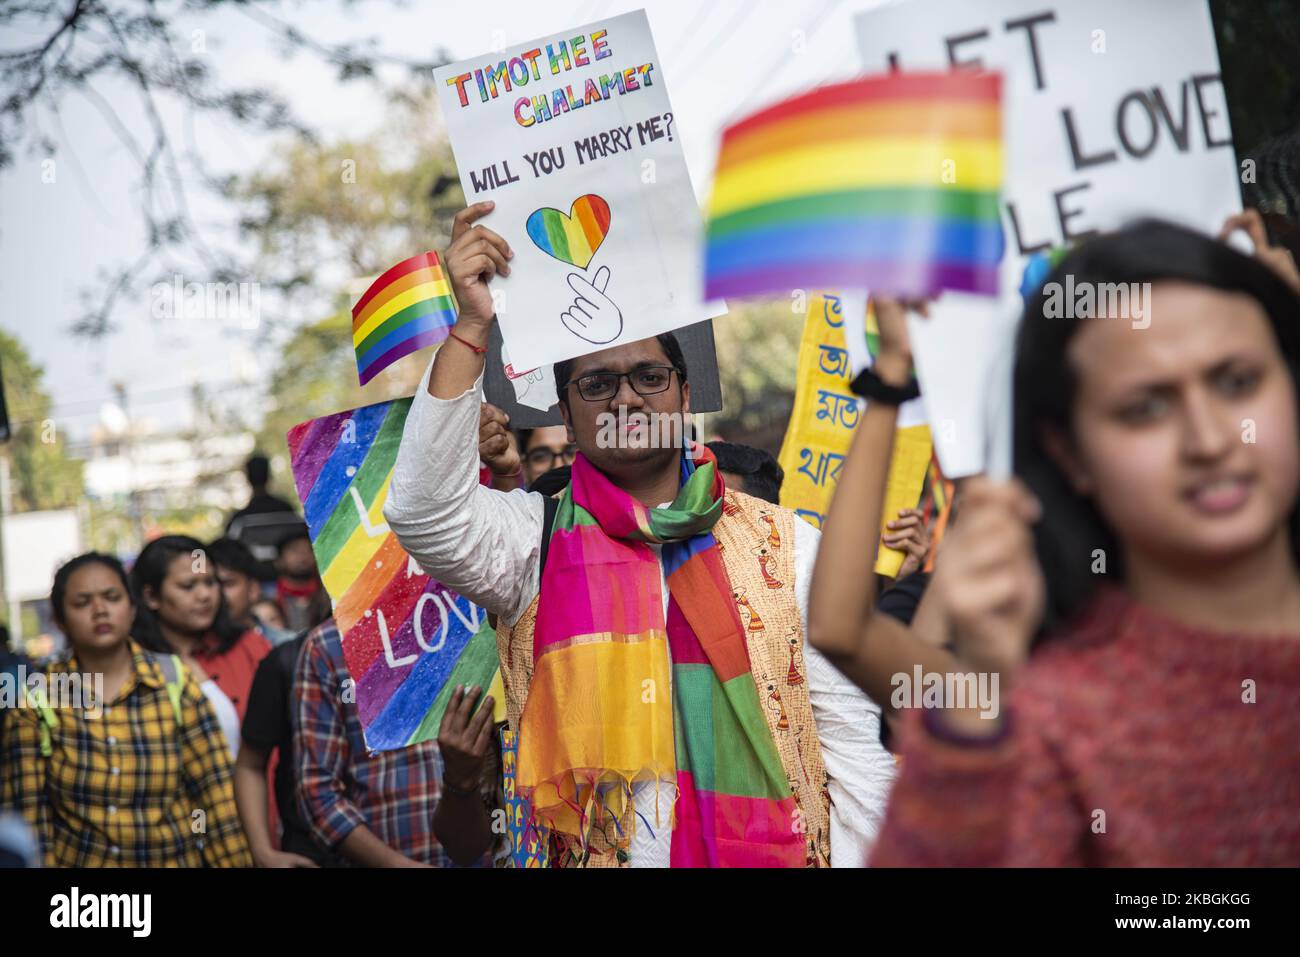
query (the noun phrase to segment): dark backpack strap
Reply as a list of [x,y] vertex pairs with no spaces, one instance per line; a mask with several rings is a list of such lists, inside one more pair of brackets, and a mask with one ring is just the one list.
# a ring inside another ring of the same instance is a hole
[[539,574],[538,580],[540,589],[541,576],[546,564],[549,547],[549,543],[555,518],[560,504],[559,499],[545,495],[543,522],[540,547]]
[[148,651],[146,655],[148,659],[159,667],[163,675],[165,684],[175,684],[179,679],[176,656]]

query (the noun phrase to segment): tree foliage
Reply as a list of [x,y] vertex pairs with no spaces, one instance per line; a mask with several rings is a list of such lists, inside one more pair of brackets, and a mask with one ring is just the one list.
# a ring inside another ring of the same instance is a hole
[[719,434],[728,440],[766,449],[775,456],[779,450],[793,405],[799,347],[805,319],[804,312],[794,312],[787,301],[731,304],[729,313],[714,321],[715,338],[724,402],[722,413],[708,416],[706,430],[710,435]]
[[9,461],[13,509],[18,512],[76,506],[83,497],[83,463],[68,458],[64,441],[51,414],[51,400],[42,383],[43,370],[33,362],[19,340],[0,330],[0,367],[12,435],[0,450]]

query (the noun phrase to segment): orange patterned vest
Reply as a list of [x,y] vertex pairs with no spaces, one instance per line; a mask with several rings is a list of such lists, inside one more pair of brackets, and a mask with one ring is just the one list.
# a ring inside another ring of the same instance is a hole
[[[809,867],[830,866],[829,812],[830,800],[820,743],[809,698],[803,655],[804,635],[794,591],[794,523],[799,520],[791,510],[727,489],[722,515],[713,530],[729,577],[742,626],[746,629],[751,667],[773,738],[799,809],[799,821],[805,827],[806,863]],[[532,675],[534,633],[539,597],[535,597],[514,627],[498,622],[497,641],[510,728],[518,729]],[[552,840],[551,859],[556,866],[627,866],[635,812],[630,802],[616,828],[593,827],[586,848],[573,841]]]

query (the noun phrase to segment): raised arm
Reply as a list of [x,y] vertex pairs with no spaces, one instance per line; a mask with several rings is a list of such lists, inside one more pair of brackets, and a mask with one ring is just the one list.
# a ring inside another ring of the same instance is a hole
[[[879,402],[870,402],[861,419],[831,502],[821,541],[810,594],[808,641],[884,708],[889,706],[890,676],[919,662],[928,670],[945,670],[952,657],[942,650],[917,640],[906,627],[889,616],[874,614],[876,591],[874,570],[898,408]],[[880,329],[880,350],[873,368],[883,381],[892,386],[905,386],[911,373],[911,355],[905,326],[906,303],[876,298],[874,306]],[[877,542],[877,547],[864,546],[864,540]]]
[[452,240],[445,254],[445,267],[453,288],[458,310],[457,321],[452,331],[454,338],[449,338],[448,344],[460,347],[439,350],[427,386],[428,395],[441,399],[455,399],[473,386],[483,373],[485,351],[487,347],[490,329],[495,316],[495,309],[488,283],[495,274],[510,275],[508,261],[514,255],[503,238],[477,221],[491,212],[495,205],[491,200],[471,205],[456,215],[453,223]]
[[[854,655],[872,610],[876,594],[874,568],[889,466],[897,420],[897,407],[880,402],[870,402],[861,418],[835,490],[824,528],[811,587],[808,636],[810,643],[835,663]],[[873,368],[887,384],[905,387],[910,376],[911,360],[905,329],[905,305],[877,298],[873,303],[880,328],[880,350]],[[864,547],[864,537],[877,547]]]
[[542,497],[518,491],[504,493],[478,484],[478,464],[481,456],[497,474],[518,472],[518,454],[505,434],[505,414],[482,404],[483,355],[494,315],[488,280],[498,272],[508,274],[509,249],[501,237],[474,221],[490,212],[492,203],[477,203],[458,214],[444,262],[460,309],[451,337],[439,348],[414,401],[406,423],[383,515],[403,547],[431,576],[492,613],[512,617],[536,579],[543,509]]
[[907,715],[902,736],[903,770],[871,862],[876,865],[957,866],[1059,866],[1083,863],[1080,839],[1088,833],[1085,812],[1072,792],[1074,778],[1062,764],[1059,732],[1051,730],[1060,701],[1050,686],[1011,695],[1043,617],[1044,585],[1033,547],[1031,528],[1041,508],[1019,482],[995,483],[976,477],[964,485],[961,520],[945,536],[940,562],[943,567],[930,586],[953,633],[956,670],[998,677],[996,707],[990,711],[968,702]]

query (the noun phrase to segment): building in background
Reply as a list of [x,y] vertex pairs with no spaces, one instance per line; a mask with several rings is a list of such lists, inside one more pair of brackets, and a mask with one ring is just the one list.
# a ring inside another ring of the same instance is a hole
[[219,533],[229,513],[244,503],[248,493],[242,465],[255,446],[252,434],[242,430],[202,429],[162,430],[150,419],[125,420],[107,410],[100,424],[93,428],[86,446],[76,450],[85,460],[85,488],[92,507],[88,538],[98,546],[126,556],[136,553],[144,542],[164,532],[185,532],[206,539]]

